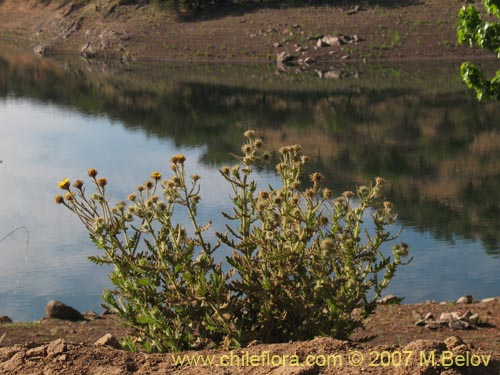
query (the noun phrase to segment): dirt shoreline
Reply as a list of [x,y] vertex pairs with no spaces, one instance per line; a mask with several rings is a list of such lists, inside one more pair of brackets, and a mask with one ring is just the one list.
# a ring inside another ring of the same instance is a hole
[[[180,353],[180,357],[187,355],[193,357],[208,356],[218,361],[230,355],[261,356],[267,352],[279,359],[296,357],[302,363],[310,356],[321,359],[326,356],[340,356],[343,365],[331,366],[297,366],[282,363],[278,366],[263,362],[258,366],[241,365],[227,366],[182,366],[174,362],[175,358],[169,354],[148,355],[141,353],[131,353],[109,347],[93,344],[107,332],[119,339],[130,332],[118,323],[112,315],[89,316],[86,321],[74,322],[55,320],[42,320],[28,323],[20,322],[0,325],[0,336],[5,335],[0,347],[0,374],[155,374],[159,373],[206,374],[413,374],[485,374],[498,375],[500,371],[500,297],[487,302],[466,304],[429,302],[409,305],[380,305],[376,311],[366,322],[366,327],[352,335],[353,341],[340,341],[328,338],[318,338],[305,342],[292,342],[284,344],[255,344],[232,352],[220,350],[209,350]],[[479,315],[480,323],[465,330],[441,326],[435,329],[426,328],[415,325],[415,317],[430,314],[437,318],[443,313],[456,312],[462,314],[468,311]],[[489,358],[488,365],[461,365],[439,362],[439,357],[448,353],[458,361],[462,358]],[[383,366],[379,357],[384,352],[396,357],[404,351],[415,353],[406,364],[388,363]],[[363,366],[354,366],[346,361],[353,352],[361,353],[366,362]],[[422,363],[422,353],[427,356],[438,352],[434,365]],[[370,336],[376,336],[367,342],[358,341]]]
[[[325,5],[319,4],[302,7],[279,3],[256,3],[249,6],[234,5],[184,22],[171,12],[153,5],[120,5],[120,1],[111,1],[105,5],[78,1],[41,3],[35,0],[4,0],[0,5],[0,40],[9,41],[31,48],[41,55],[58,54],[79,54],[86,58],[114,58],[122,61],[199,62],[275,62],[278,54],[289,54],[293,63],[307,67],[317,64],[332,64],[365,61],[387,62],[392,61],[441,60],[495,57],[477,48],[472,49],[456,44],[457,11],[464,5],[462,0],[449,0],[401,1],[389,0],[374,2],[344,2],[339,5]],[[321,36],[337,36],[340,40],[330,45],[318,42]],[[359,5],[358,11],[352,12],[354,5]]]

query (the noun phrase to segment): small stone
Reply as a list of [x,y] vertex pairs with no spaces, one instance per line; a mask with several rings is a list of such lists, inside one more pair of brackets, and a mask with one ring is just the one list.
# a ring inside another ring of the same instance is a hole
[[453,329],[459,329],[464,330],[470,328],[471,324],[469,322],[460,320],[451,320],[449,323],[449,327]]
[[316,43],[316,48],[320,48],[326,46],[328,46],[324,43],[323,43],[322,39],[318,39]]
[[461,297],[455,302],[458,304],[471,304],[473,301],[473,296],[471,295],[466,295]]
[[0,324],[9,323],[13,323],[12,319],[10,317],[6,316],[0,316]]
[[65,304],[59,301],[52,300],[47,303],[45,310],[45,317],[48,319],[57,319],[73,321],[83,320],[85,319],[81,313],[72,307]]
[[282,46],[280,43],[276,42],[274,44],[273,42],[273,47],[276,48],[278,48]]
[[427,321],[425,327],[426,328],[430,330],[436,330],[440,327],[440,323],[439,323],[435,321]]
[[377,301],[378,304],[400,304],[400,303],[403,299],[403,298],[395,296],[396,295],[388,295],[383,297],[378,300]]
[[480,322],[480,318],[478,314],[475,314],[471,315],[468,319],[468,320],[471,324],[478,325]]
[[482,300],[479,302],[484,303],[488,303],[498,301],[500,301],[500,297],[491,297],[489,298],[480,299]]
[[432,313],[429,313],[425,315],[424,320],[435,320],[435,319]]
[[444,323],[448,324],[453,318],[451,314],[452,313],[442,313],[439,318],[438,321],[440,323]]
[[47,355],[49,356],[53,356],[61,354],[65,352],[67,348],[66,343],[63,339],[58,339],[49,343],[48,347],[47,348]]
[[[323,78],[330,79],[337,79],[341,77],[342,70],[331,70],[329,71],[328,71],[323,74]],[[377,302],[380,303],[382,302]]]
[[65,354],[60,355],[57,359],[58,361],[63,362],[67,360],[67,355]]
[[349,59],[350,57],[350,55],[344,55],[340,58],[343,60]]
[[285,64],[291,62],[293,59],[293,57],[288,53],[284,51],[278,54],[276,60],[277,64]]
[[330,35],[327,35],[320,39],[323,44],[329,46],[340,46],[341,43],[339,37],[334,36]]
[[107,333],[99,339],[93,344],[96,346],[108,346],[116,349],[120,349],[122,348],[119,342],[114,336],[109,333]]
[[48,51],[47,47],[44,45],[36,45],[33,49],[33,51],[37,54],[41,56],[46,56]]
[[247,346],[248,348],[253,346],[261,344],[262,342],[258,340],[252,340]]
[[424,326],[428,323],[423,319],[421,319],[416,322],[415,323],[416,326]]
[[470,310],[468,310],[458,318],[461,320],[463,320],[468,321],[469,319],[473,314]]
[[90,320],[95,320],[100,318],[98,314],[96,312],[92,311],[86,311],[82,313],[82,315],[85,319]]

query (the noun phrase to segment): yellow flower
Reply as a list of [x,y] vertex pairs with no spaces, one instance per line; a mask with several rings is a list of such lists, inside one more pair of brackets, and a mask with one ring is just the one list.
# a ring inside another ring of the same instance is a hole
[[175,155],[169,160],[173,163],[178,163],[183,164],[186,159],[186,157],[182,154],[178,154],[176,155]]
[[151,173],[151,178],[155,180],[156,181],[161,179],[161,173],[159,172],[155,172],[157,171]]
[[65,190],[69,190],[70,184],[70,182],[68,178],[65,178],[58,183],[58,187],[61,189]]

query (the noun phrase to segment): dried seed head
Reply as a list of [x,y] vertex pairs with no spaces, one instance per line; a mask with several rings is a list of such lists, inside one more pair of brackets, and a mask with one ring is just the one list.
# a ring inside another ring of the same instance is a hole
[[161,174],[162,173],[155,171],[151,173],[151,178],[156,181],[160,180],[161,178]]
[[65,190],[69,190],[70,184],[70,182],[68,178],[65,178],[58,183],[58,187],[61,189]]
[[291,149],[287,146],[283,146],[285,147],[281,147],[279,150],[280,153],[284,155],[285,154],[289,152],[290,150]]
[[307,164],[305,163],[309,162],[310,158],[306,155],[302,155],[301,158],[302,165],[303,164]]
[[333,196],[333,192],[329,189],[325,188],[324,190],[323,188],[323,198],[326,199],[331,199]]
[[73,186],[78,189],[81,190],[84,184],[84,182],[82,180],[78,179],[73,182]]
[[262,156],[262,160],[265,161],[266,161],[270,160],[271,156],[272,155],[268,152],[267,151],[263,152]]
[[385,180],[384,179],[380,177],[376,177],[375,179],[376,185],[383,186],[385,184]]
[[58,204],[62,204],[64,202],[64,198],[60,195],[56,195],[54,199],[55,203]]
[[255,133],[253,130],[249,130],[245,131],[243,135],[247,138],[249,138],[254,137]]
[[154,186],[152,182],[150,181],[146,181],[144,184],[145,187],[149,190],[151,190]]
[[310,175],[311,182],[317,183],[324,179],[324,176],[320,173],[316,172]]
[[245,154],[250,154],[252,151],[252,146],[248,144],[244,144],[241,148],[241,151]]
[[133,202],[136,200],[137,194],[133,193],[129,195],[128,195],[127,199]]
[[259,138],[257,138],[254,142],[254,146],[257,148],[261,148],[263,144],[263,140]]
[[158,195],[154,195],[150,198],[151,200],[151,201],[156,203],[157,201],[158,203],[159,197]]
[[104,188],[107,184],[107,179],[105,178],[100,178],[97,180],[97,184],[101,187]]
[[302,147],[301,145],[297,144],[293,146],[292,145],[293,151],[297,153],[301,151]]
[[315,194],[313,189],[310,188],[308,189],[304,192],[304,195],[308,198],[313,198]]
[[294,180],[296,181],[292,182],[291,186],[290,184],[291,189],[298,189],[300,186],[300,182],[298,180]]
[[94,168],[90,168],[88,171],[88,176],[92,178],[95,178],[96,177],[98,173]]
[[192,174],[191,177],[191,179],[195,182],[199,180],[200,178],[201,177],[197,174]]
[[140,185],[136,187],[136,189],[139,193],[140,192],[144,191],[144,186]]
[[70,201],[74,200],[74,196],[73,193],[72,193],[68,191],[65,195],[64,198],[65,200]]
[[326,238],[322,240],[320,244],[320,248],[323,250],[330,250],[334,249],[334,244],[333,240],[329,238]]
[[346,191],[342,193],[342,197],[343,196],[348,199],[352,197],[353,195],[354,197],[354,193],[350,191]]
[[265,200],[269,198],[269,193],[266,191],[261,191],[259,194],[258,198],[261,199]]
[[225,166],[224,166],[220,169],[220,173],[224,175],[225,176],[229,175],[230,171],[229,167]]

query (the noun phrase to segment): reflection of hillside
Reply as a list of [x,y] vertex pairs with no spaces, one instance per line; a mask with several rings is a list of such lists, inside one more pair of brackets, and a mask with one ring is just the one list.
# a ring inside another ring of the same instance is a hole
[[0,56],[0,97],[11,95],[53,102],[89,114],[102,114],[119,121],[129,128],[138,129],[156,137],[167,137],[182,145],[206,145],[204,161],[208,163],[226,162],[228,152],[237,150],[243,129],[256,128],[264,135],[269,149],[288,143],[301,143],[314,159],[312,168],[324,171],[337,191],[342,191],[379,174],[392,182],[388,197],[396,202],[403,223],[447,240],[453,240],[456,236],[481,240],[490,255],[500,255],[500,232],[495,220],[500,210],[500,143],[500,108],[494,103],[479,106],[473,95],[465,90],[456,74],[458,68],[453,65],[443,68],[420,66],[408,70],[391,67],[363,68],[360,80],[330,81],[320,80],[312,74],[277,76],[266,67],[245,66],[231,67],[167,66],[155,65],[111,68],[104,64],[89,65],[83,62],[61,64],[43,59],[34,59],[11,52]]

